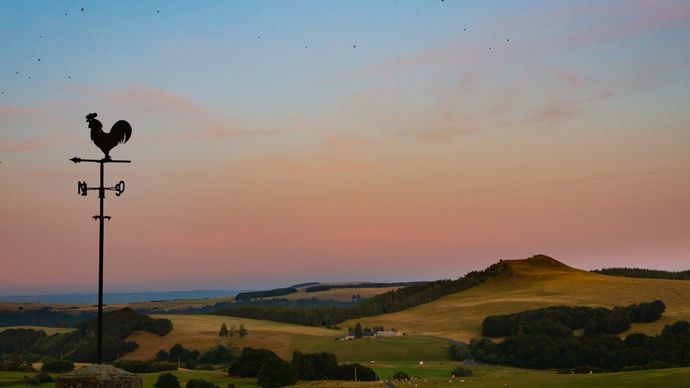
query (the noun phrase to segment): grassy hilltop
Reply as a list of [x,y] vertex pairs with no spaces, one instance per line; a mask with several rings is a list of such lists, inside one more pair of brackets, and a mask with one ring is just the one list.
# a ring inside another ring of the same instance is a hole
[[394,327],[409,333],[438,336],[464,341],[480,335],[482,321],[487,315],[504,314],[557,305],[612,307],[660,299],[668,306],[661,320],[652,323],[634,324],[630,331],[651,334],[658,334],[665,325],[680,320],[690,320],[690,282],[677,280],[641,279],[608,276],[575,269],[547,256],[540,255],[527,259],[505,261],[512,269],[476,287],[404,311],[343,322],[342,327],[353,326],[356,320],[367,326]]

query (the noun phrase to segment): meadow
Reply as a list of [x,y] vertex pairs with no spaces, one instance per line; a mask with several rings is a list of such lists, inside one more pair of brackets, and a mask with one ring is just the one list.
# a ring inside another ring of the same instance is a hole
[[[540,371],[502,367],[468,367],[474,374],[469,377],[452,379],[449,372],[458,364],[449,362],[424,363],[422,366],[417,363],[399,362],[400,363],[369,364],[383,380],[398,371],[404,371],[414,379],[408,382],[393,381],[398,388],[409,387],[422,388],[473,387],[552,387],[560,388],[597,387],[690,387],[690,368],[677,368],[615,373],[570,375],[566,374],[558,374],[553,371]],[[250,378],[244,379],[228,377],[226,373],[219,371],[197,371],[181,370],[174,373],[182,383],[195,378],[201,378],[223,387],[232,382],[236,387],[258,387],[256,379]],[[360,382],[330,381],[312,382],[302,381],[293,387],[334,388],[357,388],[384,387],[383,382]],[[0,383],[17,380],[23,376],[33,374],[22,372],[0,372]],[[141,374],[145,388],[152,388],[159,374]],[[47,383],[37,386],[45,388],[53,388],[55,383]],[[35,385],[13,385],[13,387],[23,388],[36,387]]]

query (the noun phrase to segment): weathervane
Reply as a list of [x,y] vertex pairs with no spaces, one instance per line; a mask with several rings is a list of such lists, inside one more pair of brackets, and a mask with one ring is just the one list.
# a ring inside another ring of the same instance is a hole
[[132,129],[129,123],[123,120],[117,121],[108,134],[102,130],[102,123],[96,119],[98,113],[91,113],[86,116],[86,120],[91,131],[90,136],[95,145],[102,150],[105,156],[101,159],[84,159],[77,157],[70,159],[74,163],[88,162],[99,163],[100,167],[100,185],[97,187],[88,187],[86,182],[78,181],[78,193],[82,196],[86,196],[89,190],[98,190],[100,203],[100,214],[92,217],[99,221],[99,280],[98,303],[97,359],[97,363],[101,365],[102,359],[103,303],[103,258],[104,236],[104,219],[110,220],[111,216],[104,216],[104,200],[106,191],[114,191],[116,196],[120,196],[125,191],[125,182],[121,181],[113,187],[104,187],[104,163],[132,163],[128,160],[113,160],[109,154],[112,149],[121,143],[126,143],[131,136]]

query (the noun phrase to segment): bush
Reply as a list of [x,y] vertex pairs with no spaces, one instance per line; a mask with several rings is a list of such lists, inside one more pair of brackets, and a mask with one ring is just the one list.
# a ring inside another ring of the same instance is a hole
[[74,369],[74,363],[70,361],[66,360],[52,360],[44,363],[41,369],[42,372],[51,373],[63,373],[75,370]]
[[262,366],[257,375],[257,383],[261,386],[266,388],[271,387],[281,387],[295,384],[298,380],[297,372],[295,368],[292,364],[278,358],[270,358]]
[[202,364],[226,364],[232,361],[237,357],[232,353],[230,349],[222,345],[218,345],[211,348],[200,356],[195,362]]
[[403,371],[399,371],[394,374],[393,373],[392,379],[394,380],[401,381],[405,381],[410,380],[410,376],[406,373]]
[[143,325],[143,330],[150,332],[159,336],[164,336],[170,333],[173,327],[171,321],[167,319],[151,319],[145,321]]
[[[23,384],[38,385],[44,383],[49,383],[54,382],[53,377],[47,373],[42,372],[31,377],[25,376],[17,382]],[[12,385],[17,383],[9,383]],[[0,384],[1,386],[5,384]]]
[[462,344],[452,344],[449,350],[449,356],[451,360],[459,361],[463,361],[470,356],[470,353],[466,346]]
[[171,373],[167,372],[159,375],[157,380],[153,387],[157,388],[181,388],[177,377]]
[[460,377],[464,377],[471,376],[473,372],[469,369],[461,367],[457,367],[451,372],[451,376]]
[[229,375],[243,377],[256,377],[259,371],[267,360],[278,357],[275,353],[269,350],[263,349],[244,348],[239,358],[229,367],[228,371]]
[[164,350],[159,350],[161,351],[158,351],[155,357],[155,360],[158,361],[169,361],[170,358],[169,353]]
[[220,388],[219,386],[215,384],[202,379],[191,379],[193,380],[189,380],[186,384],[186,388]]
[[304,354],[298,351],[293,352],[292,364],[296,369],[300,379],[305,380],[324,380],[333,379],[338,366],[338,362],[336,356],[332,353],[328,353],[324,352],[320,353]]
[[35,370],[32,365],[19,357],[20,356],[16,355],[12,355],[7,359],[0,362],[0,371],[10,371],[31,372]]
[[191,350],[184,348],[181,344],[177,343],[170,348],[169,353],[169,361],[175,362],[182,361],[180,362],[194,361],[200,356],[199,352],[195,350]]

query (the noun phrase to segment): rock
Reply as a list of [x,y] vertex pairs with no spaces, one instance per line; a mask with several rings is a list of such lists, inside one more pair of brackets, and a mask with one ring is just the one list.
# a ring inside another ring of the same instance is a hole
[[73,371],[62,375],[57,379],[56,388],[142,388],[143,384],[141,378],[133,373],[122,370],[109,365],[102,365],[94,365]]

